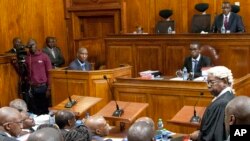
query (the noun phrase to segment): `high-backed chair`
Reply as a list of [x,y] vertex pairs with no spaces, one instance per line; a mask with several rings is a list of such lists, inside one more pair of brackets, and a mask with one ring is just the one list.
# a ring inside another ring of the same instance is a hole
[[171,26],[171,30],[174,31],[175,29],[175,22],[174,20],[170,20],[170,17],[173,13],[173,11],[168,9],[164,9],[166,10],[161,10],[159,13],[159,14],[164,20],[158,22],[155,27],[155,33],[161,34],[162,33],[168,33],[169,26],[170,28]]
[[209,5],[206,3],[200,3],[195,5],[195,9],[200,12],[202,12],[202,14],[197,14],[193,15],[191,26],[191,32],[194,33],[200,33],[201,31],[208,32],[210,31],[211,16],[210,14],[206,14],[205,10],[206,11],[208,9]]
[[212,46],[208,45],[204,45],[202,46],[201,46],[200,50],[201,54],[210,58],[211,60],[211,64],[214,66],[220,65],[219,58],[219,54],[218,56],[217,52]]

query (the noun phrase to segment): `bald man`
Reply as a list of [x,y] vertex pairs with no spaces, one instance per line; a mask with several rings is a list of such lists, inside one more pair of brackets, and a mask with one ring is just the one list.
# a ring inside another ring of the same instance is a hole
[[22,131],[23,125],[22,117],[19,111],[13,108],[9,107],[4,107],[0,108],[0,127],[1,125],[0,132],[0,140],[10,140],[10,141],[14,140],[20,135]]
[[26,102],[22,99],[16,99],[12,100],[9,104],[9,106],[16,109],[21,112],[23,111],[27,112],[28,110]]
[[85,124],[91,131],[93,133],[92,140],[98,141],[102,141],[104,140],[100,137],[106,136],[110,133],[109,132],[110,127],[106,120],[105,120],[103,116],[90,116],[89,118],[85,120]]
[[71,70],[78,70],[87,71],[91,70],[91,65],[87,60],[88,56],[88,52],[87,49],[82,47],[83,48],[79,48],[77,54],[77,58],[73,61],[70,63],[69,68]]
[[128,141],[152,141],[154,136],[154,132],[155,132],[153,127],[151,125],[144,121],[140,121],[136,122],[129,128],[128,133]]
[[154,122],[151,118],[147,117],[142,117],[138,118],[135,122],[139,122],[142,121],[147,123],[148,124],[155,130]]
[[[227,104],[225,111],[225,124],[226,130],[229,136],[230,130],[230,125],[238,125],[243,124],[250,125],[250,98],[247,96],[237,96]],[[230,140],[230,135],[228,138],[228,141]]]
[[63,137],[59,131],[53,128],[47,127],[48,128],[43,128],[39,130],[36,131],[29,136],[28,141],[64,141]]

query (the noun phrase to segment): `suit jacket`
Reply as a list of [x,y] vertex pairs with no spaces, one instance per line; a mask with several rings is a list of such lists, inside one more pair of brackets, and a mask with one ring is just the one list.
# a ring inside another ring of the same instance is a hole
[[0,141],[17,141],[15,138],[9,137],[8,138],[7,134],[1,131],[0,132]]
[[[69,66],[69,70],[82,70],[81,64],[79,63],[78,59],[75,59],[75,60],[71,62]],[[91,64],[87,61],[83,62],[85,63],[85,70],[87,71],[91,70]]]
[[[242,19],[238,14],[231,12],[230,15],[228,25],[229,27],[230,28],[225,30],[230,30],[231,33],[240,32],[245,32],[245,27],[244,27]],[[212,28],[212,32],[216,33],[219,32],[220,34],[221,30],[220,32],[222,25],[223,27],[223,14],[221,14],[217,16],[214,21]]]
[[[200,58],[200,59],[197,65],[197,69],[194,75],[195,78],[201,76],[201,68],[203,67],[207,67],[211,66],[211,63],[210,58],[201,55]],[[188,73],[192,72],[192,57],[190,56],[185,59],[183,68],[186,67],[188,72]]]
[[51,52],[49,48],[50,47],[44,47],[43,50],[43,52],[47,54],[49,57],[51,61],[52,65],[52,66],[57,67],[58,67],[62,66],[65,62],[64,58],[61,52],[60,48],[56,47],[53,48],[55,56],[55,59]]

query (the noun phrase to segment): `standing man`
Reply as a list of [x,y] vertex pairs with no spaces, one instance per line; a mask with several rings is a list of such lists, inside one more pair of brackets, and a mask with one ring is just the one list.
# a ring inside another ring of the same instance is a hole
[[61,67],[65,62],[64,58],[61,52],[60,47],[59,49],[56,45],[56,38],[54,37],[47,37],[46,40],[46,47],[43,48],[43,52],[47,54],[49,57],[51,61],[52,65],[54,68],[59,67]]
[[222,7],[223,13],[217,16],[214,21],[212,28],[212,32],[216,33],[220,33],[222,28],[224,27],[226,33],[227,32],[233,33],[240,32],[245,32],[245,28],[243,24],[242,18],[238,15],[235,13],[231,12],[231,6],[230,2],[223,2]]
[[77,58],[73,61],[70,63],[69,68],[71,70],[80,70],[87,71],[91,70],[91,65],[87,60],[88,56],[88,52],[87,49],[82,47],[83,48],[79,48],[77,54]]
[[29,83],[30,83],[31,93],[31,101],[33,101],[30,106],[29,110],[38,115],[45,114],[49,113],[48,112],[48,100],[46,96],[46,93],[48,93],[49,81],[49,70],[52,69],[51,62],[48,56],[44,53],[39,50],[37,50],[37,43],[34,39],[30,39],[27,44],[29,48],[29,52],[25,60],[25,62],[27,66]]
[[5,53],[17,53],[17,51],[22,44],[22,42],[20,38],[19,37],[15,37],[12,42],[13,44],[13,48],[12,48],[8,51]]
[[[190,45],[189,51],[190,49],[190,56],[186,57],[184,62],[183,69],[185,66],[187,70],[190,75],[192,71],[192,76],[194,76],[194,78],[199,77],[202,75],[202,70],[201,72],[202,67],[207,67],[211,66],[211,63],[210,58],[207,57],[200,54],[200,44],[196,42],[192,43]],[[178,72],[177,70],[177,75],[182,75],[182,71],[180,69]]]
[[214,98],[209,106],[207,106],[206,110],[204,113],[201,123],[200,130],[196,131],[191,134],[190,133],[190,138],[195,141],[197,140],[200,141],[222,141],[226,140],[227,136],[225,128],[224,120],[225,114],[225,108],[228,102],[234,98],[233,89],[232,90],[233,81],[233,77],[231,72],[232,71],[227,68],[223,66],[215,66],[217,67],[210,68],[208,71],[207,85],[210,92],[214,97]]

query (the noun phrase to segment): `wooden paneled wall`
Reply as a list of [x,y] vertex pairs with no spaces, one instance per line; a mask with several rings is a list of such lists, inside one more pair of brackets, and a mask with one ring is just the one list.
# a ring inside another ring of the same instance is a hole
[[[207,11],[208,14],[211,14],[212,18],[211,21],[213,22],[215,15],[220,14],[222,10],[221,7],[223,1],[226,1],[224,0],[124,0],[126,3],[126,10],[127,28],[127,32],[132,32],[134,31],[136,26],[140,25],[144,28],[144,32],[153,33],[155,25],[161,18],[159,15],[159,11],[163,9],[169,9],[173,10],[173,14],[171,17],[172,20],[175,20],[176,24],[176,32],[179,33],[184,33],[188,32],[191,24],[191,20],[193,15],[195,14],[199,14],[199,12],[195,10],[194,6],[198,3],[203,2],[208,3],[209,7]],[[235,2],[240,2],[240,6],[241,10],[238,14],[242,16],[243,17],[243,21],[246,27],[247,32],[249,32],[250,30],[250,21],[246,20],[250,12],[250,1],[246,0],[227,0],[230,1],[232,5]]]
[[68,53],[67,40],[67,33],[65,21],[64,16],[64,9],[63,0],[0,0],[0,11],[1,15],[0,26],[0,42],[1,46],[0,53],[3,53],[9,50],[12,46],[12,39],[18,35],[22,40],[25,45],[30,37],[31,37],[37,40],[39,48],[42,48],[44,44],[46,36],[53,36],[57,37],[58,45],[62,50],[63,54],[67,60]]

